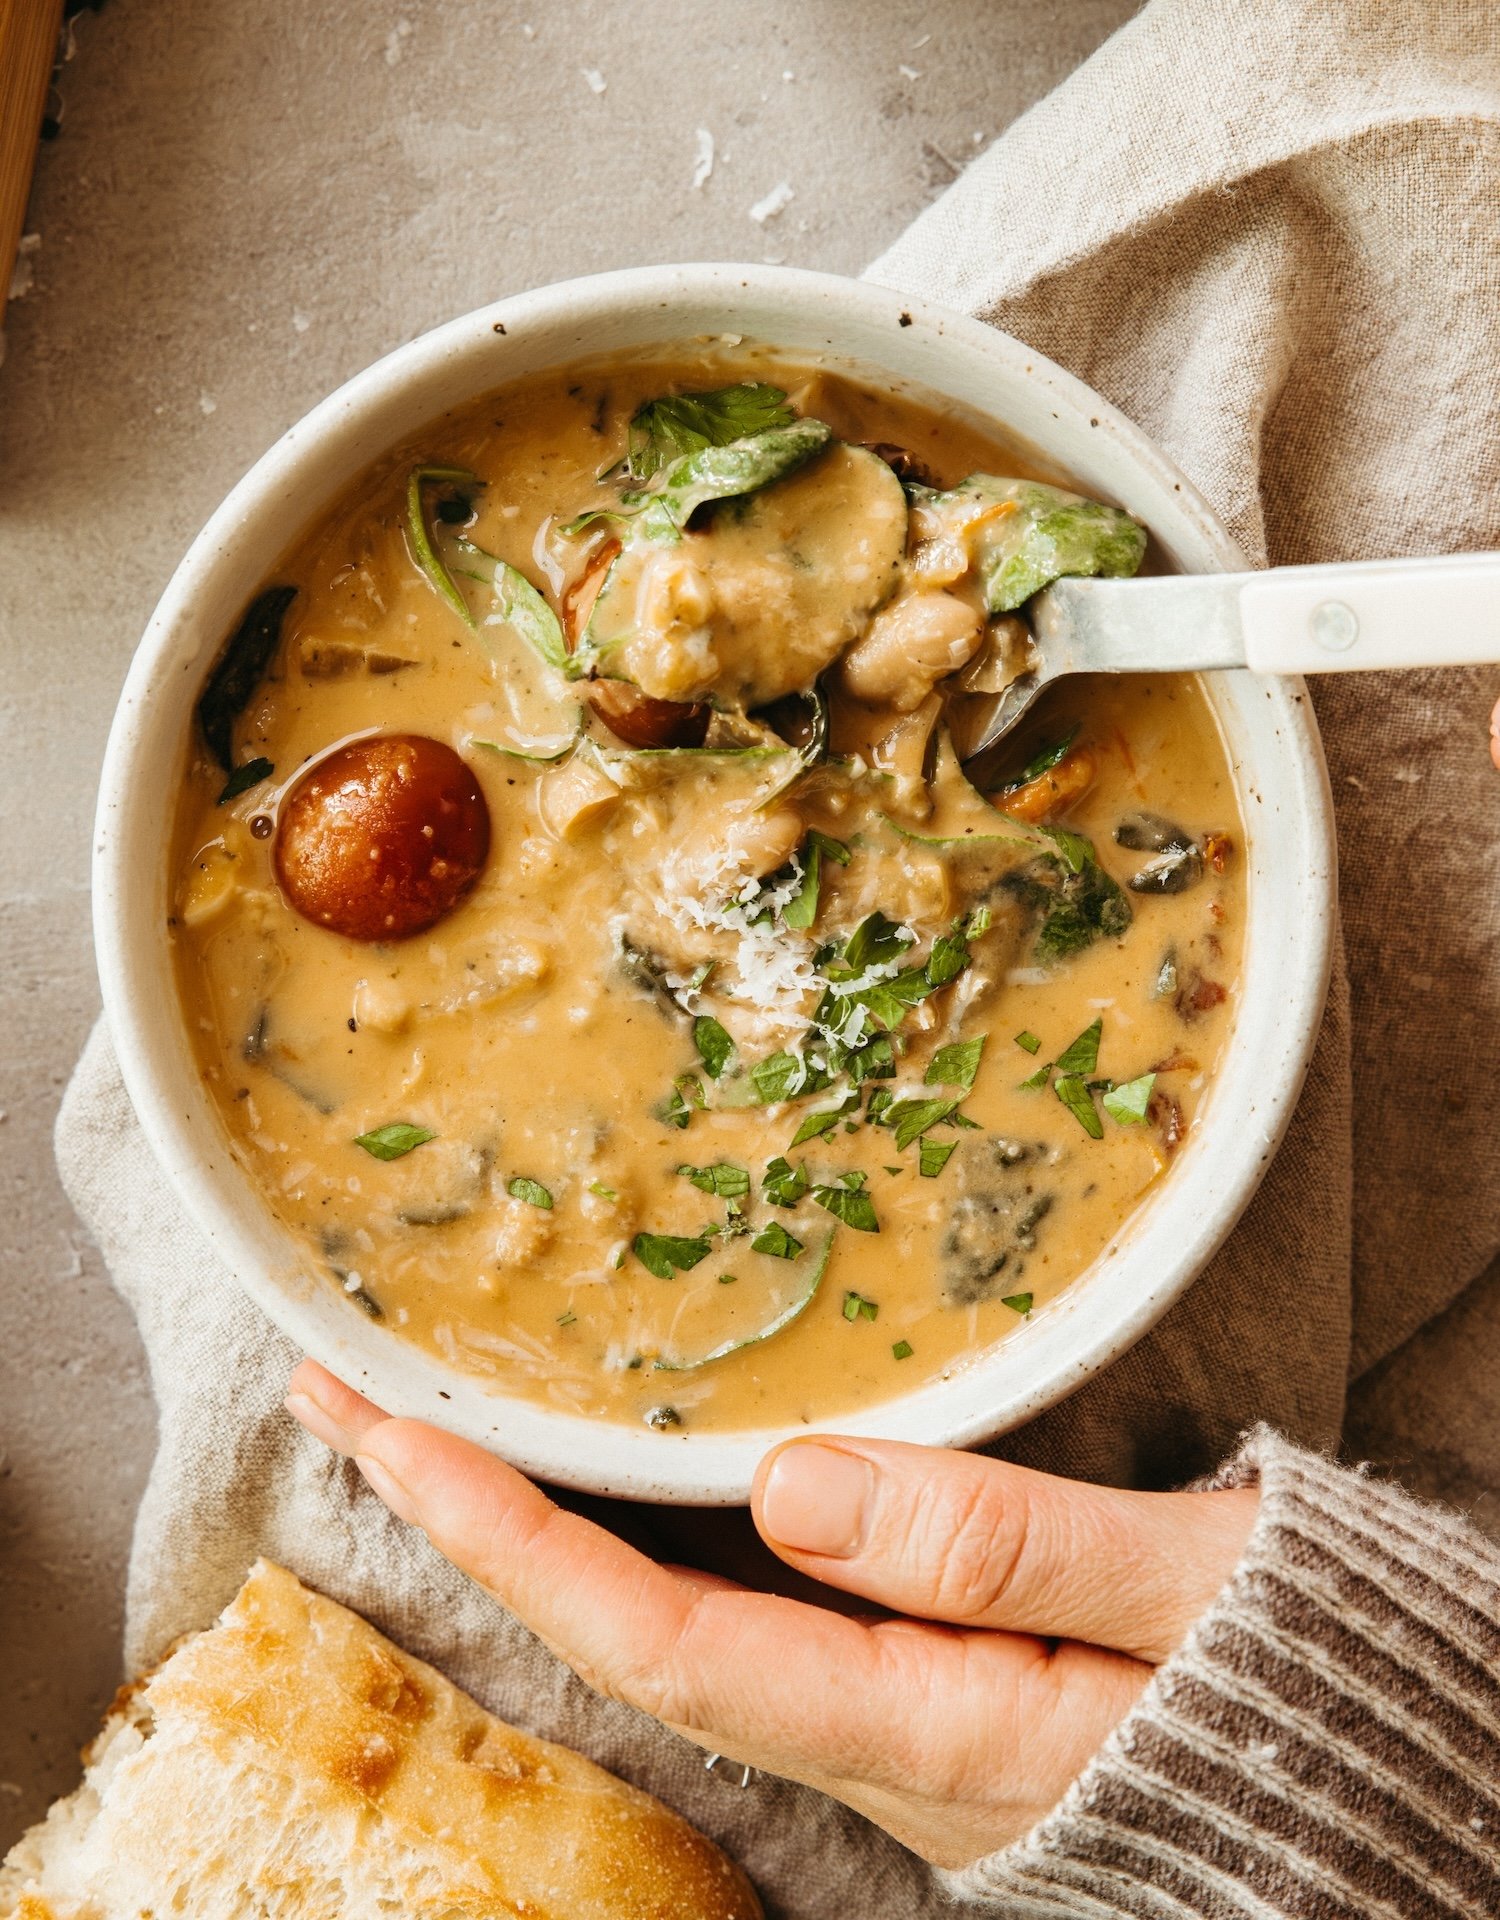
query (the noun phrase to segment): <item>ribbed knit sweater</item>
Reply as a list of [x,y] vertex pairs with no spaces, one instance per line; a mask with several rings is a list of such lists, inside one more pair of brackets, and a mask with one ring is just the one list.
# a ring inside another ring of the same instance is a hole
[[1212,1484],[1261,1486],[1260,1512],[1244,1556],[1222,1593],[1057,1808],[1019,1843],[945,1879],[953,1894],[1015,1920],[1141,1915],[1143,1920],[1440,1920],[1493,1920],[1500,1912],[1500,1550],[1455,1515],[1427,1508],[1379,1480],[1340,1468],[1261,1430]]

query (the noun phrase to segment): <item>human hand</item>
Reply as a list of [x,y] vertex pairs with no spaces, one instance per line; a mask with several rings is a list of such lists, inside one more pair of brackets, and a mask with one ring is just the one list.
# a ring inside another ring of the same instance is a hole
[[1016,1839],[1052,1808],[1221,1588],[1247,1542],[1259,1498],[1253,1490],[1155,1495],[1061,1480],[977,1455],[860,1439],[825,1437],[791,1440],[761,1462],[751,1502],[756,1527],[790,1566],[910,1618],[850,1617],[691,1569],[658,1564],[591,1521],[565,1509],[484,1449],[416,1421],[392,1419],[308,1360],[292,1378],[287,1406],[311,1433],[354,1460],[375,1492],[601,1692],[639,1707],[708,1750],[817,1788],[857,1809],[935,1865],[962,1866]]

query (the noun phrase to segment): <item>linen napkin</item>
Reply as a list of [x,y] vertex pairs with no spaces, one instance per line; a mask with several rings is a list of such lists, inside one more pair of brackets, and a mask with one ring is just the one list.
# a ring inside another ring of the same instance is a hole
[[[1500,26],[1486,3],[1260,0],[1254,5],[1157,0],[997,142],[871,270],[874,278],[993,319],[1090,381],[1167,446],[1258,560],[1289,562],[1500,546],[1500,302]],[[1339,810],[1345,947],[1309,1081],[1288,1139],[1239,1229],[1183,1301],[1127,1358],[998,1449],[1037,1466],[1125,1482],[1165,1485],[1210,1467],[1257,1418],[1309,1443],[1337,1440],[1347,1386],[1454,1299],[1494,1255],[1500,1218],[1500,1131],[1492,1124],[1487,1053],[1500,1029],[1500,809],[1482,741],[1499,674],[1432,671],[1329,682],[1315,690]],[[295,1430],[279,1405],[296,1353],[240,1296],[177,1209],[133,1120],[103,1028],[91,1037],[58,1122],[58,1157],[68,1189],[140,1322],[160,1412],[160,1446],[139,1518],[128,1593],[126,1664],[136,1669],[225,1604],[257,1551],[284,1560],[516,1722],[571,1744],[677,1806],[745,1863],[775,1913],[819,1920],[857,1906],[868,1920],[921,1920],[955,1912],[914,1858],[828,1799],[761,1775],[744,1791],[705,1771],[700,1752],[628,1708],[598,1698],[372,1499],[355,1473]]]

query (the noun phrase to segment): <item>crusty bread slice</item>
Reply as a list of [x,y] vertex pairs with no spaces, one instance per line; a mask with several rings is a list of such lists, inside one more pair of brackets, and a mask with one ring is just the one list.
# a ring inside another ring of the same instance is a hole
[[740,1870],[681,1817],[572,1752],[498,1722],[429,1666],[402,1653],[353,1612],[305,1588],[290,1572],[260,1561],[215,1627],[184,1642],[150,1678],[123,1693],[88,1754],[85,1782],[18,1843],[0,1869],[0,1916],[15,1920],[393,1920],[760,1920],[761,1907]]

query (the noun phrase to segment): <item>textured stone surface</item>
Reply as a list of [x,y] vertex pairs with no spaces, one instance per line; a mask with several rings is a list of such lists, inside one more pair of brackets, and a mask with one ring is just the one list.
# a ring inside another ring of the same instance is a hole
[[[532,5],[280,0],[202,8],[183,0],[113,0],[78,23],[77,56],[63,73],[64,135],[43,150],[27,226],[41,236],[31,289],[10,308],[0,395],[0,730],[7,826],[0,851],[0,1603],[0,1847],[75,1777],[75,1757],[117,1679],[120,1592],[131,1517],[152,1446],[151,1400],[132,1326],[56,1186],[49,1144],[55,1103],[97,1004],[88,930],[88,844],[95,780],[114,700],[137,635],[183,547],[234,479],[284,428],[348,374],[433,323],[506,292],[579,273],[668,259],[746,258],[854,272],[950,181],[974,153],[1135,10],[1128,0],[978,10],[967,0],[788,7],[757,0],[706,10],[682,0],[533,0]],[[794,197],[762,224],[748,212],[785,181]],[[714,138],[714,172],[694,190],[701,127]]]

